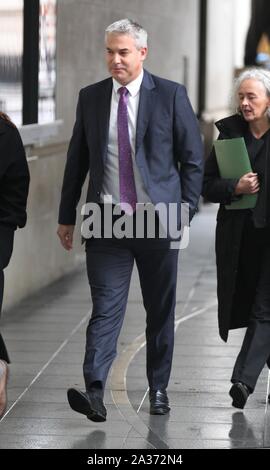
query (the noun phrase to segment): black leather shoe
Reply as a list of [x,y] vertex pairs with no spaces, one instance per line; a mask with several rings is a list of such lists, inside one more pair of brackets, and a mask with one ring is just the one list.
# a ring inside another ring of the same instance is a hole
[[237,382],[232,385],[232,386],[229,392],[229,393],[233,400],[231,405],[237,408],[243,409],[250,394],[250,390],[249,390],[248,386],[241,382]]
[[150,407],[150,414],[155,415],[162,415],[166,414],[170,411],[169,402],[166,390],[151,390],[151,388],[149,393]]
[[268,396],[268,403],[270,403],[270,393]]
[[88,419],[97,422],[101,422],[106,421],[107,412],[101,397],[91,392],[83,392],[77,389],[72,388],[68,389],[67,396],[70,407],[75,411],[86,415]]

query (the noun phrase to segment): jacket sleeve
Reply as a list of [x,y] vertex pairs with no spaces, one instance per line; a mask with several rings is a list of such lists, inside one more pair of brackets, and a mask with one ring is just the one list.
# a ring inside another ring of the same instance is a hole
[[10,127],[5,135],[5,148],[8,155],[6,161],[4,173],[1,179],[0,190],[0,225],[11,226],[14,230],[18,227],[24,227],[26,223],[26,206],[28,194],[30,177],[24,149],[19,132],[15,127]]
[[[236,185],[237,185],[238,179],[229,179],[221,178],[219,171],[214,146],[209,156],[206,161],[205,168],[202,194],[204,198],[211,202],[216,203],[224,204],[228,205],[237,200],[243,196],[236,196],[234,193]],[[219,140],[221,137],[219,135]]]
[[197,119],[194,113],[190,103],[184,86],[178,86],[175,95],[175,108],[174,131],[175,152],[180,166],[180,175],[182,195],[182,203],[189,203],[189,209],[190,221],[196,211],[201,191],[203,175],[203,149],[201,137]]
[[77,106],[76,119],[71,140],[69,146],[64,174],[58,220],[60,224],[69,225],[75,225],[76,221],[76,209],[81,195],[82,187],[86,178],[89,168],[89,163],[88,148],[84,128],[82,108],[82,91],[81,89]]

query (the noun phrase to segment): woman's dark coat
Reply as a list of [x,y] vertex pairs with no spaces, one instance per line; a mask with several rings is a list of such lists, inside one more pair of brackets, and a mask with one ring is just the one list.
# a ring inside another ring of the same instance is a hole
[[[8,121],[0,117],[0,315],[2,303],[4,286],[4,276],[3,271],[8,264],[12,253],[13,245],[14,231],[19,227],[23,227],[26,222],[26,206],[29,184],[29,173],[23,145],[18,130]],[[0,332],[0,359],[3,359],[9,363],[9,358],[4,341]]]
[[[214,149],[213,149],[205,165],[205,173],[203,189],[203,196],[211,202],[220,203],[220,207],[217,214],[216,241],[217,283],[219,332],[222,339],[227,342],[229,330],[242,327],[246,327],[250,316],[256,288],[256,269],[254,269],[254,279],[252,278],[253,272],[248,276],[243,273],[239,264],[239,257],[241,245],[241,241],[244,225],[247,215],[247,210],[229,210],[225,208],[225,204],[230,204],[235,198],[233,195],[237,180],[227,180],[220,177]],[[218,139],[228,139],[238,137],[244,137],[247,141],[248,129],[248,125],[240,115],[234,115],[216,122],[216,125],[220,133]],[[266,177],[266,186],[270,189],[270,174],[268,170]],[[257,151],[260,152],[263,143],[259,140]],[[266,196],[269,201],[269,189]],[[269,223],[269,216],[267,222]]]
[[14,230],[18,227],[23,227],[26,223],[26,203],[28,194],[29,180],[29,172],[26,160],[24,149],[18,130],[9,122],[0,117],[0,225],[13,228]]

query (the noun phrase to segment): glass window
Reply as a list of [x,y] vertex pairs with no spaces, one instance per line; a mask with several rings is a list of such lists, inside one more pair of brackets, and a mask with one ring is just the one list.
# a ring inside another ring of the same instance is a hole
[[6,112],[17,125],[21,125],[22,121],[22,63],[23,41],[23,0],[0,0],[0,110]]
[[50,122],[55,119],[55,93],[56,71],[56,63],[55,65],[56,57],[56,0],[40,0],[40,48],[39,71],[39,86],[38,109],[38,123]]
[[[23,101],[22,78],[23,36],[23,0],[0,0],[0,110],[6,112],[18,127],[22,124],[22,109]],[[38,123],[52,122],[55,118],[55,94],[56,72],[56,0],[40,0],[39,27],[39,69],[38,86],[39,90],[36,99],[38,103]],[[27,55],[27,50],[23,52]]]

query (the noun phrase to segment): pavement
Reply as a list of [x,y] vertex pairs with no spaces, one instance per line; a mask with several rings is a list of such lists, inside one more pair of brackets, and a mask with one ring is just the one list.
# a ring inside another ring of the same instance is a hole
[[174,357],[171,379],[168,389],[171,408],[170,414],[163,416],[149,416],[148,388],[145,371],[145,316],[136,268],[132,278],[126,315],[118,345],[118,354],[108,379],[105,398],[108,414],[106,423],[95,423],[72,411],[67,403],[66,390],[70,387],[84,388],[82,369],[86,330],[91,308],[90,294],[84,264],[75,272],[50,285],[25,300],[4,315],[1,327],[12,361],[8,386],[8,408],[0,423],[0,449],[223,449],[242,448],[249,449],[270,448],[270,413],[266,398],[269,387],[269,375],[267,367],[262,371],[254,394],[250,396],[244,411],[233,408],[228,394],[232,369],[242,341],[244,329],[231,331],[227,345],[219,338],[217,323],[216,276],[214,246],[216,205],[203,205],[191,224],[189,247],[180,252],[175,326],[176,332]]

